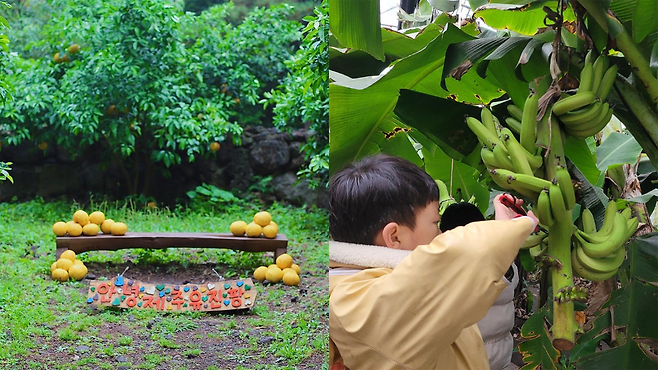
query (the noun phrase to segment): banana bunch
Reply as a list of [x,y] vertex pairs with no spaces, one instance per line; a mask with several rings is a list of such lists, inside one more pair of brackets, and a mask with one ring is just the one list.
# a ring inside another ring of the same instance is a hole
[[585,138],[601,131],[608,123],[612,117],[613,111],[609,104],[605,101],[612,88],[617,75],[618,67],[614,64],[610,67],[607,55],[601,55],[592,63],[592,50],[590,50],[585,59],[585,65],[580,74],[580,84],[576,94],[561,99],[553,105],[552,112],[564,126],[565,130],[569,135],[579,138]]
[[571,217],[571,209],[573,209],[576,203],[575,193],[569,172],[565,168],[558,166],[556,173],[556,178],[551,181],[544,180],[548,185],[539,193],[536,204],[533,210],[542,225],[552,226],[556,219],[563,219]]
[[576,230],[572,241],[574,246],[571,257],[573,269],[577,276],[593,281],[602,281],[614,276],[625,259],[626,251],[623,245],[633,234],[636,230],[639,222],[638,218],[631,218],[631,209],[627,208],[618,213],[615,201],[610,201],[607,205],[603,225],[597,232],[594,218],[590,210],[586,208],[582,214],[583,230]]

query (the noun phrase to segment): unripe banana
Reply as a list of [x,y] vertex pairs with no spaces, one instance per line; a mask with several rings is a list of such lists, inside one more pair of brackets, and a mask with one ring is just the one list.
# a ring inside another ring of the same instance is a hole
[[596,92],[603,78],[605,72],[607,71],[609,63],[607,55],[599,55],[593,65],[593,81],[591,91]]
[[512,189],[511,182],[509,182],[508,177],[504,176],[499,173],[500,169],[489,169],[489,172],[491,175],[492,180],[499,186],[504,189]]
[[569,171],[562,167],[558,167],[556,172],[557,176],[557,181],[561,191],[564,198],[564,202],[567,210],[573,209],[575,205],[575,193],[569,172]]
[[566,113],[586,106],[593,103],[597,99],[593,92],[588,91],[580,94],[573,95],[562,99],[558,101],[553,105],[552,112],[557,115],[560,116]]
[[571,255],[572,269],[575,274],[580,277],[588,280],[597,282],[606,280],[616,275],[617,270],[611,272],[605,273],[599,273],[589,270],[582,266],[577,258],[576,254],[576,250],[574,249]]
[[506,117],[505,121],[508,127],[513,131],[518,134],[520,134],[521,130],[521,122],[512,117]]
[[627,220],[628,220],[631,218],[632,214],[632,208],[630,207],[625,207],[621,212],[622,216]]
[[592,91],[593,69],[593,65],[589,63],[585,63],[580,75],[580,81],[577,93],[582,93],[588,91]]
[[564,115],[559,116],[559,120],[567,127],[573,127],[577,128],[581,125],[589,123],[595,119],[599,114],[604,104],[598,101],[583,108],[563,114]]
[[505,189],[510,189],[515,191],[522,195],[532,199],[537,199],[537,193],[534,192],[519,186],[515,183],[515,179],[516,173],[511,171],[499,168],[500,169],[490,169],[491,176],[495,183]]
[[549,194],[547,190],[543,190],[539,194],[535,209],[536,211],[535,213],[541,224],[547,225],[549,227],[553,225],[555,219],[553,217],[551,209]]
[[587,255],[577,241],[575,249],[576,249],[576,257],[582,266],[591,271],[599,273],[605,273],[615,271],[619,268],[625,259],[626,253],[625,248],[620,248],[609,256],[605,258],[593,258]]
[[595,233],[597,232],[596,225],[594,217],[592,213],[589,208],[584,208],[581,217],[584,232],[590,234]]
[[507,104],[507,109],[510,115],[515,119],[520,122],[522,119],[523,114],[523,110],[515,105],[513,104],[509,104],[508,106]]
[[559,186],[556,184],[551,183],[548,194],[550,199],[551,209],[554,219],[559,219],[561,220],[570,219],[570,212],[567,210],[562,193]]
[[500,146],[495,146],[492,152],[493,152],[494,157],[497,164],[498,163],[501,165],[497,167],[507,169],[512,171],[514,169],[514,165],[504,150],[502,145]]
[[612,231],[615,226],[615,221],[617,210],[616,202],[611,200],[608,204],[605,211],[604,220],[602,225],[598,232],[590,233],[583,231],[578,231],[582,238],[587,241],[593,243],[598,243],[606,241],[609,238]]
[[637,218],[632,218],[627,220],[627,232],[624,238],[626,241],[630,239],[635,233],[639,224],[639,219]]
[[534,232],[530,234],[523,244],[521,248],[522,249],[528,249],[534,247],[538,245],[542,242],[543,239],[547,237],[547,234],[541,231],[537,231],[539,232]]
[[493,118],[493,114],[492,113],[487,107],[483,107],[481,111],[481,121],[482,123],[492,134],[497,135],[497,132]]
[[601,81],[598,88],[594,94],[603,102],[608,96],[613,86],[616,79],[617,75],[618,68],[616,64],[613,64],[606,72]]
[[564,127],[568,134],[577,138],[583,138],[583,139],[596,134],[602,130],[609,122],[613,115],[613,111],[608,105],[608,103],[604,103],[602,110],[600,113],[599,117],[595,118],[591,123],[587,124],[587,128],[581,129],[580,127],[576,128],[570,127]]
[[480,121],[473,117],[468,116],[470,117],[466,117],[466,122],[468,126],[471,130],[478,138],[482,143],[482,144],[490,149],[497,145],[503,145],[499,138],[493,133],[488,130]]
[[536,259],[537,258],[544,255],[546,252],[548,248],[546,243],[545,245],[543,241],[539,245],[529,248],[529,252],[532,258]]
[[575,235],[579,241],[585,253],[589,256],[595,258],[603,258],[608,256],[613,253],[624,244],[627,239],[625,239],[628,229],[626,221],[621,214],[615,213],[615,219],[614,226],[612,231],[607,239],[601,242],[595,243],[591,243],[583,239],[582,233],[576,232]]
[[526,175],[517,173],[513,175],[514,180],[511,182],[515,183],[524,188],[535,192],[539,192],[543,190],[548,190],[551,184],[551,182],[547,180],[533,176],[534,175]]
[[[543,164],[543,158],[541,155],[537,155],[539,154],[534,155],[526,151],[525,152],[526,158],[529,164],[533,171],[542,166]],[[540,150],[539,148],[538,153]]]
[[593,60],[594,54],[593,49],[589,49],[589,50],[586,55],[584,60],[584,64],[593,64]]
[[525,150],[517,140],[513,134],[509,129],[505,128],[501,130],[501,133],[506,140],[504,142],[506,147],[508,151],[509,156],[514,166],[515,172],[533,176],[533,170],[528,161],[524,152]]
[[536,133],[539,94],[531,93],[526,99],[523,110],[523,114],[521,124],[520,141],[519,141],[524,149],[531,153],[535,151]]
[[[499,146],[495,146],[493,151],[486,147],[482,147],[481,152],[481,158],[484,163],[488,168],[503,169],[511,170],[513,167],[512,163],[502,151]],[[497,152],[502,153],[503,156],[496,156],[494,152]]]

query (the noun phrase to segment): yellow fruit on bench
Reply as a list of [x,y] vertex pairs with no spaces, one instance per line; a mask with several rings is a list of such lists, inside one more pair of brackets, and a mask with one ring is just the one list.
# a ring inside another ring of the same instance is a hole
[[85,265],[84,264],[81,260],[77,259],[76,258],[73,262],[74,265],[79,264]]
[[82,235],[81,234],[83,229],[81,225],[73,221],[71,221],[67,223],[67,227],[68,235],[73,237]]
[[274,225],[270,224],[264,227],[263,226],[262,232],[265,237],[271,239],[276,238],[276,237],[278,233],[278,228]]
[[293,260],[291,256],[287,254],[284,253],[276,258],[276,265],[281,269],[289,268],[293,265]]
[[52,271],[52,278],[59,281],[64,282],[68,281],[68,276],[69,278],[68,272],[65,270],[60,268],[56,268],[56,269]]
[[74,251],[72,250],[67,250],[63,252],[62,253],[59,258],[61,259],[63,258],[71,260],[73,263],[76,259],[76,255]]
[[267,269],[266,276],[265,276],[267,280],[273,283],[276,283],[282,280],[283,274],[282,270],[279,268],[274,266]]
[[268,268],[264,266],[259,266],[254,272],[254,279],[255,279],[262,282],[266,278],[266,274],[268,270]]
[[84,226],[89,223],[89,217],[87,213],[83,210],[79,210],[74,213],[73,217],[73,221],[81,225],[82,226]]
[[89,220],[90,222],[100,226],[103,223],[105,219],[105,215],[102,212],[98,211],[94,211],[96,212],[92,212],[89,216]]
[[83,227],[82,231],[84,235],[89,236],[95,236],[98,234],[99,230],[99,226],[95,223],[89,222],[91,223],[89,223]]
[[262,211],[257,213],[256,213],[253,219],[254,222],[259,225],[263,227],[269,225],[272,220],[272,218],[270,214],[266,211]]
[[116,222],[112,224],[111,229],[111,234],[114,235],[119,236],[124,235],[127,231],[127,225],[121,222]]
[[231,222],[230,228],[230,232],[235,236],[242,236],[246,233],[247,223],[244,221],[240,220],[232,223]]
[[299,285],[300,281],[300,277],[293,271],[291,271],[284,274],[282,279],[285,285],[293,286]]
[[111,227],[115,222],[111,219],[105,219],[101,225],[100,227],[102,232],[105,234],[111,234]]
[[56,265],[58,269],[64,269],[62,270],[68,271],[73,264],[73,261],[69,259],[65,258],[61,258],[57,260]]
[[53,223],[52,229],[56,236],[65,236],[67,232],[68,229],[66,223],[61,221],[54,224]]
[[79,264],[73,264],[68,271],[68,273],[69,277],[75,280],[82,280],[87,274],[88,270],[85,265],[81,263]]
[[250,222],[246,227],[246,233],[248,237],[260,237],[262,233],[262,227],[258,224],[254,222]]

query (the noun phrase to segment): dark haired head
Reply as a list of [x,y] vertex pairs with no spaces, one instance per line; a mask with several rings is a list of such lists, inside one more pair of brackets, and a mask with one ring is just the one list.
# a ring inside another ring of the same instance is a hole
[[416,165],[402,158],[382,154],[378,154],[361,160],[348,166],[330,178],[329,189],[330,196],[329,207],[329,228],[332,239],[336,241],[365,244],[373,244],[377,234],[391,221],[415,229],[416,212],[440,198],[437,184],[426,172]]
[[444,232],[460,226],[464,226],[471,222],[484,221],[485,219],[480,210],[473,204],[465,202],[461,202],[459,203],[454,203],[447,207],[441,217],[440,228],[441,232]]

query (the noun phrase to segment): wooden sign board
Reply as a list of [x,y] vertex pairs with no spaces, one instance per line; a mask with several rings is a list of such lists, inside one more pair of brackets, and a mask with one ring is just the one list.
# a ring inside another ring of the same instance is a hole
[[134,309],[152,309],[175,312],[188,311],[227,311],[249,309],[254,306],[257,292],[251,279],[235,280],[197,284],[176,285],[172,284],[156,284],[144,283],[134,280],[125,279],[118,275],[115,279],[106,281],[91,281],[89,286],[87,300],[88,304]]

